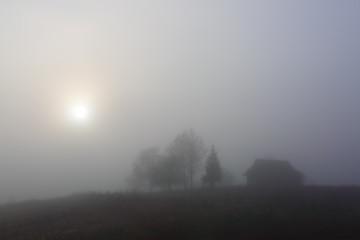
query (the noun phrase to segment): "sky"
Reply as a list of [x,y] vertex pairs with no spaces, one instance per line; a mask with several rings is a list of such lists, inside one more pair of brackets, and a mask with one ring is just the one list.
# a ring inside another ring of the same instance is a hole
[[[356,0],[340,1],[325,0],[309,1],[266,0],[246,1],[183,0],[179,1],[156,0],[152,1],[68,0],[51,1],[39,0],[2,0],[0,7],[0,201],[46,198],[84,191],[118,191],[125,188],[125,178],[130,174],[132,164],[141,150],[155,146],[165,149],[176,135],[192,127],[208,146],[214,143],[223,167],[231,171],[241,184],[245,182],[243,174],[256,158],[288,159],[293,166],[303,172],[308,184],[325,185],[360,185],[360,130],[358,126],[360,122],[360,47],[360,2]],[[79,122],[68,112],[80,104],[87,107],[88,119]]]

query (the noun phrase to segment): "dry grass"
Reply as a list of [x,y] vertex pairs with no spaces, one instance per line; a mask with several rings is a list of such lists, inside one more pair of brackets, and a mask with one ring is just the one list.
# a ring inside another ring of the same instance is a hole
[[211,190],[205,189],[193,191],[182,191],[170,193],[154,193],[150,194],[122,193],[102,194],[98,193],[84,194],[69,197],[43,201],[31,201],[15,204],[0,206],[0,240],[13,239],[104,239],[108,240],[119,239],[253,239],[359,239],[360,233],[360,188],[354,187],[307,187],[287,192],[259,191],[240,187]]

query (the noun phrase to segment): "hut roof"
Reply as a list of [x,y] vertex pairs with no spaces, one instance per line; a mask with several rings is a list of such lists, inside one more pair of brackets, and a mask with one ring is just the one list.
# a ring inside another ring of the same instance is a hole
[[288,161],[284,160],[259,159],[256,159],[254,163],[244,174],[246,176],[253,175],[251,176],[258,175],[291,175],[302,176],[302,174],[294,168],[292,166]]

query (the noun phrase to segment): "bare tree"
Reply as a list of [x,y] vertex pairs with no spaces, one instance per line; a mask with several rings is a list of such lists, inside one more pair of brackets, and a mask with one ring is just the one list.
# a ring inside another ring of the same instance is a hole
[[205,158],[207,150],[203,141],[195,132],[194,130],[190,129],[178,135],[170,145],[167,150],[169,155],[172,156],[179,161],[179,165],[181,169],[184,187],[185,189],[189,184],[191,189],[193,188],[193,182],[194,176],[199,169],[201,165],[202,160]]
[[163,156],[163,158],[158,162],[157,167],[157,174],[156,183],[160,186],[164,187],[168,189],[168,191],[171,191],[173,186],[178,184],[180,183],[182,179],[180,162],[173,156]]
[[147,184],[149,188],[150,191],[152,191],[153,187],[156,183],[157,179],[157,165],[160,160],[162,157],[158,148],[150,148],[142,151],[139,156],[136,160],[133,167],[133,170],[131,178],[130,178],[132,182],[137,184],[138,185],[143,184],[141,185]]
[[135,164],[133,166],[132,174],[126,178],[126,183],[131,189],[136,191],[141,189],[145,184],[145,177],[144,177],[142,172],[138,166],[139,165]]

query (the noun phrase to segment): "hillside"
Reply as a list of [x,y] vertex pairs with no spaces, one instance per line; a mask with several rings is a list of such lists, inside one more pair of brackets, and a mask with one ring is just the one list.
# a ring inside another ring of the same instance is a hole
[[29,201],[21,203],[0,206],[0,239],[75,239],[177,239],[358,239],[360,235],[360,187],[306,187],[290,192],[255,191],[244,187],[236,187],[212,190],[208,189],[167,193],[98,193],[80,194],[68,197],[42,201]]

